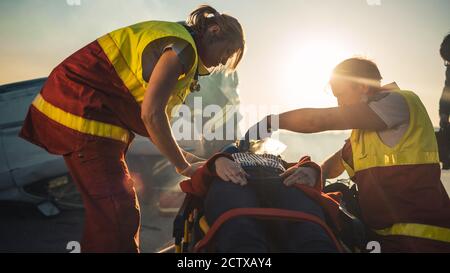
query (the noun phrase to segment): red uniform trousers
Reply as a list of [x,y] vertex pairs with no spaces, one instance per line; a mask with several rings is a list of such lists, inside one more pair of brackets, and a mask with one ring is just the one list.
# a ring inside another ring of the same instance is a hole
[[98,137],[90,140],[78,151],[64,156],[65,161],[76,184],[82,196],[85,209],[85,219],[83,236],[81,244],[81,252],[139,252],[140,210],[134,186],[124,159],[127,147],[125,143]]

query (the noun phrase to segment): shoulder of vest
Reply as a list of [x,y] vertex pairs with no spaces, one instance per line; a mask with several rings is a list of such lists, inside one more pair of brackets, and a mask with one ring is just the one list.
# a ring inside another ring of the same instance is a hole
[[411,95],[417,96],[416,93],[410,90],[405,90],[401,89],[401,90],[392,91],[395,92],[402,94]]

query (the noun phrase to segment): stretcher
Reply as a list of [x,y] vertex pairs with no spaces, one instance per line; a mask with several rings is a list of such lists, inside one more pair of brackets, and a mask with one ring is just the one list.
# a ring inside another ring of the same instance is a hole
[[[365,249],[366,241],[366,230],[364,225],[361,220],[352,213],[358,213],[354,208],[355,206],[354,194],[357,192],[355,187],[350,188],[346,183],[339,182],[328,185],[324,188],[324,192],[333,192],[340,191],[349,201],[340,203],[339,212],[339,216],[342,226],[339,230],[333,226],[331,219],[327,219],[323,220],[314,215],[298,211],[273,208],[238,208],[230,210],[224,213],[213,223],[208,223],[204,215],[203,199],[191,194],[187,194],[174,220],[173,227],[173,231],[174,243],[168,247],[160,251],[163,253],[168,252],[183,253],[214,252],[214,247],[213,240],[221,226],[228,221],[237,217],[252,217],[274,221],[283,220],[302,222],[310,222],[319,225],[324,230],[336,247],[339,252],[360,252]],[[266,177],[264,183],[281,183],[280,177]],[[242,151],[242,147],[247,150],[251,145],[241,141],[236,143],[236,147]],[[346,207],[346,202],[350,205],[352,214]],[[251,178],[249,178],[249,183],[252,183]]]

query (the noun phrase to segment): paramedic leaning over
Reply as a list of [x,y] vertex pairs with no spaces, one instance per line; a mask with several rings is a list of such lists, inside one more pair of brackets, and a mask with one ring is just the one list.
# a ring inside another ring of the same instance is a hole
[[174,166],[178,173],[189,177],[201,164],[201,159],[180,149],[173,136],[169,122],[173,108],[182,103],[191,90],[195,89],[197,76],[208,74],[208,69],[224,65],[231,69],[235,69],[243,55],[244,47],[243,31],[238,21],[229,15],[219,13],[211,6],[201,6],[192,12],[185,23],[149,21],[119,29],[103,36],[70,56],[53,70],[40,93],[32,103],[20,135],[27,140],[44,148],[52,154],[63,155],[70,172],[82,195],[86,213],[81,247],[83,252],[139,252],[140,212],[133,183],[124,160],[126,151],[135,133],[149,137],[159,150]]
[[[357,185],[359,192],[359,202],[362,220],[374,233],[374,240],[380,241],[382,252],[450,252],[450,201],[440,179],[440,167],[436,140],[432,124],[425,108],[418,96],[413,92],[399,89],[395,83],[385,86],[379,85],[382,78],[375,62],[360,58],[351,58],[342,62],[335,67],[330,83],[332,91],[338,102],[338,107],[318,109],[299,109],[279,115],[279,128],[302,133],[312,133],[330,130],[343,130],[352,129],[352,133],[342,149],[325,161],[322,166],[324,179],[337,177],[345,170]],[[288,173],[290,182],[302,183],[302,170],[292,170]]]

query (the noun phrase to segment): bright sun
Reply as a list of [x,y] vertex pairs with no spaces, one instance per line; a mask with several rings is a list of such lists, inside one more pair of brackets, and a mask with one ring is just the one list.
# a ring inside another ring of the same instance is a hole
[[332,41],[316,41],[306,42],[299,46],[293,47],[286,51],[287,55],[285,61],[285,67],[282,77],[283,90],[295,106],[308,107],[320,107],[335,106],[336,102],[327,86],[332,69],[341,61],[352,56],[348,48]]

